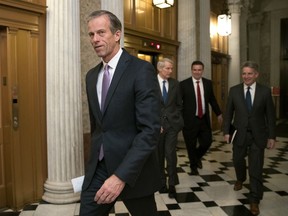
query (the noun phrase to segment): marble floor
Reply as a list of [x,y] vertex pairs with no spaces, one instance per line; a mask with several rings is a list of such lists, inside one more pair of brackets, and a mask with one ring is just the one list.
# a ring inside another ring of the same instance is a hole
[[[246,216],[250,215],[247,197],[249,185],[249,179],[245,182],[242,190],[238,191],[233,191],[233,185],[235,181],[235,175],[232,162],[232,145],[223,143],[223,136],[218,132],[214,132],[214,141],[209,151],[202,160],[203,168],[199,170],[199,176],[193,176],[189,174],[190,170],[186,150],[184,144],[180,142],[178,145],[178,173],[180,180],[180,184],[176,186],[177,194],[175,199],[170,199],[167,194],[155,193],[159,215],[160,216]],[[277,144],[276,149],[270,150],[266,150],[265,156],[264,175],[264,198],[260,205],[260,216],[286,216],[288,211],[288,136],[285,137],[277,137]],[[0,216],[14,216],[18,215],[23,216],[74,216],[79,215],[79,203],[67,205],[54,205],[47,203],[41,202],[26,206],[21,212],[1,211]],[[117,201],[116,205],[108,216],[129,216],[127,210],[121,201]]]

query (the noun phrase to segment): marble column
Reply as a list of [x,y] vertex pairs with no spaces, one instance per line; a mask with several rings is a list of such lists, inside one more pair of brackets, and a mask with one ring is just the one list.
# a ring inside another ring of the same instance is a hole
[[231,16],[232,32],[230,36],[229,37],[229,54],[231,58],[229,66],[228,84],[228,88],[235,85],[240,83],[241,74],[240,73],[240,18],[241,0],[228,0],[228,5]]
[[196,34],[197,30],[196,21],[196,9],[195,0],[182,0],[178,2],[178,40],[181,41],[178,51],[178,66],[177,70],[178,74],[178,80],[183,80],[191,76],[191,65],[192,61],[196,59],[196,48],[197,50],[196,41]]
[[198,40],[199,45],[198,54],[199,52],[198,60],[200,60],[204,63],[205,67],[203,76],[207,78],[211,79],[212,74],[211,67],[211,50],[210,29],[210,0],[199,0],[199,42]]
[[48,178],[44,185],[44,191],[43,200],[50,203],[59,204],[72,203],[80,200],[79,193],[74,193],[70,179],[80,176],[84,174],[82,114],[81,91],[80,47],[79,1],[75,0],[47,0],[47,59],[47,128],[48,175]]
[[[197,57],[197,53],[196,51],[197,47],[196,38],[197,38],[196,34],[197,30],[196,21],[196,4],[195,0],[182,0],[178,2],[178,41],[181,41],[178,51],[178,57],[177,80],[181,81],[191,76],[191,64]],[[184,139],[182,133],[178,133],[178,140],[184,142]]]
[[116,15],[121,22],[122,24],[122,31],[121,42],[120,40],[121,47],[124,47],[124,1],[122,0],[113,1],[109,0],[101,0],[101,9],[110,11],[111,12]]

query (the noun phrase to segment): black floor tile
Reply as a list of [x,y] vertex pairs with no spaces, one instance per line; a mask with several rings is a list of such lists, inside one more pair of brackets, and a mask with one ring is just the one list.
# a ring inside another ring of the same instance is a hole
[[202,178],[207,182],[220,181],[224,181],[220,176],[216,175],[201,175],[201,179]]
[[0,212],[0,216],[19,216],[20,212]]
[[202,203],[207,207],[212,207],[219,206],[213,201],[206,201]]
[[236,205],[238,206],[229,206],[221,207],[228,216],[251,216],[251,214],[249,210],[245,206],[241,205]]
[[200,202],[200,200],[193,192],[189,192],[187,193],[177,193],[176,195],[176,199],[178,203],[196,202]]
[[166,205],[168,209],[168,210],[172,210],[181,209],[179,205],[177,204],[166,204]]
[[171,216],[170,212],[168,211],[158,211],[158,216]]

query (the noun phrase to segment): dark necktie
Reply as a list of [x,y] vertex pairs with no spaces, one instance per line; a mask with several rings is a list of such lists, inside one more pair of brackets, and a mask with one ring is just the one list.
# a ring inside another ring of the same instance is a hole
[[250,86],[247,87],[246,96],[246,101],[247,107],[249,112],[251,112],[252,108],[252,102],[250,90]]
[[204,117],[203,116],[202,100],[200,88],[199,81],[196,81],[197,85],[197,100],[198,116],[200,118]]
[[167,101],[168,95],[167,90],[165,85],[166,81],[167,80],[163,80],[163,87],[162,92],[163,90],[162,94],[164,103],[168,102]]
[[[102,82],[102,86],[101,101],[101,111],[103,112],[105,101],[109,87],[110,83],[111,77],[109,73],[109,67],[107,63],[104,68],[103,78]],[[101,144],[98,160],[99,159],[100,162],[104,157],[104,155],[103,144]]]

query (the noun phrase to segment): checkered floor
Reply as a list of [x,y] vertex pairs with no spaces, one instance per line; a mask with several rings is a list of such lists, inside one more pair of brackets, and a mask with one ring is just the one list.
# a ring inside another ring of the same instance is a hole
[[[223,143],[223,136],[219,133],[214,133],[214,141],[209,151],[205,156],[203,160],[203,169],[199,169],[200,176],[193,176],[189,174],[190,170],[185,146],[183,143],[179,143],[177,152],[178,156],[178,171],[180,184],[176,186],[177,194],[176,199],[170,199],[167,194],[155,194],[156,198],[159,216],[246,216],[250,215],[247,197],[249,185],[248,186],[249,179],[245,182],[242,190],[236,192],[232,189],[235,181],[235,175],[231,158],[232,156],[232,145]],[[286,216],[288,211],[288,156],[287,152],[288,148],[288,138],[279,137],[277,140],[277,145],[276,149],[270,150],[266,150],[265,156],[264,175],[264,184],[265,188],[264,197],[260,205],[260,216]],[[60,205],[54,205],[42,203],[26,206],[22,212],[7,214],[5,215],[17,215],[24,216],[41,215],[50,216],[54,215],[69,216],[78,215],[79,209],[79,204],[74,204],[70,214],[63,210],[63,213],[59,214]],[[109,216],[130,216],[125,207],[121,201],[118,201]],[[36,214],[37,210],[42,211],[42,214]],[[58,213],[52,214],[53,210]],[[2,211],[1,216],[6,214]],[[43,214],[43,210],[47,212]]]

